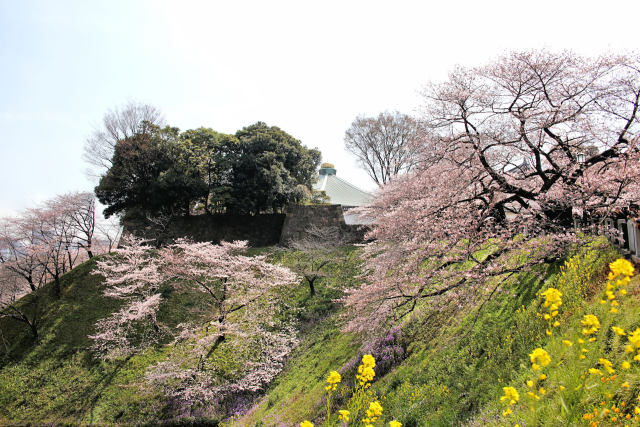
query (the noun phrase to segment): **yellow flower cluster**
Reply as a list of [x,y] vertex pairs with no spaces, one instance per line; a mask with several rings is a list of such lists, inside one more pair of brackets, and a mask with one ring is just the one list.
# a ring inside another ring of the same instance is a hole
[[592,335],[596,333],[601,326],[599,320],[595,315],[588,314],[583,317],[581,323],[585,328],[582,329],[582,335]]
[[[366,390],[375,376],[374,367],[376,366],[375,359],[372,355],[368,354],[362,357],[362,363],[358,368],[358,372],[356,376],[360,387],[356,387],[352,396],[347,405],[356,415],[368,404],[368,408],[365,412],[365,417],[361,419],[365,427],[375,427],[381,420],[383,409],[382,405],[378,400],[370,401],[375,394],[370,390]],[[337,386],[342,380],[341,375],[336,371],[331,371],[326,380],[328,384],[324,389],[328,392],[327,401],[327,420],[331,420],[331,397]],[[344,409],[338,410],[338,419],[343,427],[348,425],[351,415],[351,411]],[[402,424],[396,420],[389,421],[389,427],[402,427]],[[300,425],[300,427],[315,427],[312,423],[305,420]]]
[[562,293],[557,289],[553,288],[549,288],[545,291],[541,293],[545,298],[544,306],[552,311],[557,310],[562,303],[561,296],[562,298]]
[[608,360],[603,358],[599,358],[599,362],[605,369],[609,374],[611,374],[615,373],[615,371],[612,367],[613,363],[612,362]]
[[360,386],[363,387],[368,388],[375,375],[374,366],[375,368],[375,360],[373,356],[369,354],[362,356],[362,364],[358,366],[356,378],[358,381]]
[[546,331],[546,335],[552,335],[552,327],[557,327],[561,324],[555,319],[559,312],[559,308],[562,304],[562,292],[557,289],[553,288],[549,288],[540,294],[545,298],[544,306],[549,312],[544,314],[544,319],[548,321],[549,325]]
[[[535,372],[546,366],[551,362],[551,358],[547,351],[541,348],[536,348],[529,355],[532,366],[532,370]],[[532,380],[527,380],[526,383],[530,390],[527,392],[527,396],[532,400],[536,401],[540,399],[540,396],[545,394],[546,392],[545,388],[541,385],[536,392],[538,381],[543,381],[547,379],[546,374],[541,373],[537,378],[535,376]],[[503,410],[503,415],[506,413]]]
[[610,264],[610,272],[608,276],[608,280],[605,292],[606,299],[602,298],[601,303],[604,304],[609,303],[611,307],[610,312],[613,313],[617,313],[619,304],[617,298],[619,296],[624,296],[627,294],[626,287],[630,282],[630,278],[634,272],[634,266],[628,261],[622,258],[615,261]]
[[503,387],[504,395],[500,397],[501,402],[506,403],[507,407],[502,412],[503,416],[506,416],[512,413],[510,406],[515,404],[520,400],[520,396],[517,390],[513,387]]
[[520,397],[518,392],[517,391],[514,387],[503,387],[503,391],[506,394],[499,399],[503,402],[508,402],[509,405],[514,405],[518,401]]
[[374,401],[369,404],[369,408],[366,411],[365,418],[361,419],[363,423],[372,423],[376,422],[383,412],[383,408],[378,401]]
[[634,331],[628,334],[628,339],[629,343],[626,347],[626,352],[631,353],[636,353],[633,360],[640,361],[640,328],[638,328]]
[[336,371],[331,371],[328,376],[326,380],[328,384],[325,388],[325,390],[330,391],[335,391],[337,387],[337,386],[341,381],[341,375]]
[[546,366],[550,363],[551,359],[548,353],[544,349],[540,348],[535,348],[533,352],[529,354],[532,365],[532,369],[535,371],[542,367]]
[[629,277],[629,276],[633,276],[634,272],[634,268],[632,264],[626,259],[620,258],[613,262],[609,265],[611,272],[609,276],[610,281],[614,277],[621,275]]
[[[598,377],[604,388],[604,395],[609,402],[610,407],[605,407],[606,401],[601,402],[602,408],[597,408],[592,412],[585,413],[582,417],[591,426],[597,426],[601,421],[624,424],[625,420],[640,421],[640,407],[631,405],[624,401],[613,402],[616,391],[629,391],[633,384],[624,377],[628,373],[617,374],[613,361],[600,357],[597,366],[593,367],[584,366],[581,376],[584,387],[586,381],[593,381],[592,376]],[[548,395],[553,396],[557,390],[564,393],[568,388],[561,384],[550,383],[551,393],[547,392],[541,381],[547,380],[547,375],[538,371],[551,363],[551,356],[543,348],[536,348],[529,355],[534,377],[525,382],[528,388],[527,395],[530,399],[530,410],[535,414],[537,401]],[[630,282],[630,277],[634,272],[634,268],[627,260],[619,259],[609,265],[611,270],[608,279],[605,293],[606,299],[601,299],[602,304],[611,304],[611,313],[618,313],[618,298],[627,295],[626,287]],[[581,337],[576,340],[580,347],[579,351],[572,349],[574,342],[568,339],[559,338],[565,349],[560,357],[560,363],[570,355],[584,361],[591,350],[596,353],[597,347],[587,349],[588,343],[594,343],[601,327],[601,321],[594,314],[586,314],[581,320]],[[559,325],[555,319],[562,304],[562,292],[554,288],[549,288],[540,294],[545,298],[544,303],[546,310],[544,317],[549,323],[546,335],[552,335],[551,329]],[[628,333],[623,328],[613,325],[610,330],[619,337],[626,336],[628,341],[625,351],[632,354],[634,360],[640,362],[640,328]],[[504,395],[499,398],[504,406],[502,416],[512,415],[512,407],[518,403],[520,395],[514,387],[503,387]],[[631,370],[631,362],[623,361],[620,366],[621,371]],[[597,384],[591,384],[585,389],[594,389]],[[606,314],[603,323],[607,324],[610,319]],[[539,312],[538,317],[543,317]]]

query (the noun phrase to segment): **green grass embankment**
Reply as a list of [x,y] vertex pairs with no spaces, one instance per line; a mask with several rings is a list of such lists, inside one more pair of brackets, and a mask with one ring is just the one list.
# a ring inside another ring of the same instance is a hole
[[[609,262],[618,257],[614,250],[585,246],[572,255],[570,268],[562,262],[539,266],[532,272],[513,276],[493,291],[497,283],[486,283],[472,304],[434,308],[427,304],[420,305],[413,316],[399,324],[399,343],[405,351],[389,372],[376,378],[371,389],[384,406],[384,420],[398,419],[405,426],[512,425],[518,422],[531,422],[525,384],[532,374],[528,355],[536,347],[547,348],[553,356],[561,351],[555,338],[565,334],[575,341],[583,314],[592,312],[605,318],[599,302]],[[63,277],[63,294],[59,301],[48,300],[41,329],[42,343],[34,345],[25,326],[6,319],[0,321],[0,326],[11,346],[0,367],[0,424],[50,423],[61,424],[129,424],[158,422],[169,418],[163,398],[144,386],[143,378],[147,368],[166,357],[167,347],[149,349],[126,360],[105,362],[95,359],[89,351],[94,322],[120,307],[118,301],[103,297],[99,288],[100,278],[91,274],[95,262],[90,260]],[[299,320],[301,342],[281,373],[247,414],[227,420],[234,426],[293,426],[306,418],[325,426],[325,380],[329,371],[341,368],[370,345],[356,336],[341,332],[343,309],[336,301],[344,289],[359,283],[358,250],[343,247],[332,255],[337,262],[330,265],[319,285],[317,295],[311,298],[307,285],[301,284],[282,291],[282,299]],[[585,410],[599,404],[598,388],[584,399],[560,401],[557,389],[560,380],[568,388],[583,366],[568,367],[566,363],[547,368],[549,387],[548,400],[540,400],[538,424],[555,425],[589,424],[581,418]],[[166,288],[168,303],[161,314],[165,323],[176,324],[193,316],[206,316],[195,296],[174,293]],[[564,293],[559,325],[551,338],[544,333],[547,325],[537,314],[541,309],[539,291],[553,285]],[[624,315],[616,322],[627,331],[639,326],[637,277],[631,282],[629,299],[623,303]],[[625,354],[620,354],[619,339],[605,331],[612,322],[603,320],[602,335],[593,351],[619,364]],[[502,416],[503,404],[499,401],[505,385],[520,389],[521,397],[508,419]],[[293,251],[257,250],[253,253],[269,253],[272,261],[291,266],[298,264],[301,254]],[[638,394],[640,377],[635,376],[625,395]],[[342,398],[336,399],[336,410],[349,399],[345,389]],[[353,377],[344,376],[342,385],[353,384]]]
[[[579,323],[582,314],[593,306],[596,293],[602,288],[610,262],[619,255],[600,241],[595,245],[582,246],[571,258],[574,267],[567,269],[562,260],[557,263],[540,265],[531,272],[519,274],[502,283],[494,293],[495,282],[488,282],[473,304],[460,308],[454,306],[435,308],[423,304],[411,318],[399,325],[408,357],[387,374],[375,380],[371,389],[383,406],[385,423],[395,418],[407,427],[428,426],[507,424],[511,421],[501,417],[500,397],[503,393],[502,387],[516,383],[530,373],[529,353],[535,348],[549,345],[550,339],[545,332],[547,324],[537,316],[541,302],[538,292],[550,286],[558,287],[565,295],[561,318],[563,323],[556,333],[560,333],[564,325]],[[339,334],[333,320],[320,325],[314,342],[309,335],[306,346],[301,347],[289,364],[288,368],[251,413],[234,421],[229,425],[248,426],[295,425],[305,419],[314,421],[316,426],[339,425],[335,413],[328,424],[325,418],[325,379],[329,372],[341,368],[346,360],[357,353],[356,346],[344,346],[347,335]],[[353,378],[345,378],[341,386],[353,387]],[[349,425],[361,425],[361,421],[352,419]],[[338,394],[349,392],[338,387]]]

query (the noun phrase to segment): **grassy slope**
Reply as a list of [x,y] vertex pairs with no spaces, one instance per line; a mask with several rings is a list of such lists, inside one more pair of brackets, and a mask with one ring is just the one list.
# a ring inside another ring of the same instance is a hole
[[[77,267],[62,277],[62,295],[60,300],[47,299],[41,327],[41,343],[35,346],[24,325],[8,319],[2,319],[0,326],[10,345],[9,355],[5,354],[0,372],[0,424],[33,422],[42,423],[82,423],[144,420],[155,416],[162,407],[158,407],[157,397],[141,389],[135,385],[143,376],[147,366],[162,358],[163,349],[149,350],[128,360],[114,363],[106,363],[95,360],[89,352],[91,341],[88,337],[94,332],[93,325],[99,319],[105,317],[120,306],[117,300],[103,297],[99,288],[101,278],[91,274],[96,262],[92,260]],[[183,295],[169,295],[169,308],[160,314],[165,322],[175,325],[197,310],[199,302],[195,296]]]
[[[558,272],[558,266],[541,266],[537,276],[529,274],[514,278],[482,308],[433,312],[424,309],[403,325],[403,338],[409,357],[389,373],[375,381],[373,389],[382,399],[386,415],[399,419],[405,426],[448,425],[469,422],[480,425],[496,421],[502,386],[521,381],[528,368],[527,354],[536,346],[547,343],[543,325],[535,316],[537,291],[545,284],[552,283]],[[0,323],[2,331],[11,331],[11,357],[0,370],[0,424],[25,422],[88,423],[132,422],[162,418],[162,400],[136,386],[148,366],[163,357],[162,349],[148,351],[116,365],[97,362],[87,352],[93,323],[117,307],[117,302],[101,297],[97,288],[99,278],[89,275],[94,263],[88,262],[64,277],[64,292],[61,300],[50,305],[43,328],[43,343],[33,348],[22,325]],[[231,420],[230,425],[249,426],[292,425],[304,419],[316,420],[316,426],[321,424],[324,411],[324,380],[328,372],[341,367],[358,352],[360,345],[356,337],[340,333],[340,309],[332,300],[340,295],[341,288],[354,284],[357,272],[357,251],[344,249],[334,254],[347,260],[331,267],[315,298],[309,298],[307,289],[301,287],[289,289],[287,298],[300,313],[303,340],[283,372],[251,411],[244,416]],[[591,251],[585,277],[568,280],[564,285],[568,293],[564,313],[576,313],[565,321],[570,324],[584,309],[583,296],[592,296],[589,286],[600,281],[608,263],[616,254],[611,251]],[[173,295],[167,317],[176,322],[190,311],[183,308],[197,308],[197,301]],[[278,251],[270,256],[273,261],[293,266],[300,254]],[[580,294],[572,299],[568,294]]]
[[[583,297],[593,294],[589,287],[602,282],[608,263],[616,257],[616,251],[584,248],[578,256],[584,260],[584,273],[578,277],[564,277],[564,284],[558,283],[560,265],[543,265],[533,274],[522,274],[511,279],[485,304],[459,311],[455,309],[434,311],[423,309],[402,326],[405,346],[409,349],[409,357],[389,373],[377,379],[372,388],[385,408],[386,420],[397,419],[405,426],[457,425],[472,422],[474,418],[492,408],[493,412],[503,387],[522,375],[521,371],[528,368],[528,355],[536,346],[544,344],[548,339],[544,331],[545,325],[534,315],[538,305],[536,295],[541,288],[554,284],[561,287],[566,296],[565,312],[582,312]],[[357,353],[357,345],[345,346],[346,336],[337,333],[334,319],[329,319],[325,328],[326,337],[318,333],[301,349],[290,363],[290,367],[252,412],[230,423],[234,426],[249,426],[294,425],[305,419],[313,420],[318,425],[324,425],[324,381],[329,371],[341,368],[346,360]],[[353,380],[343,377],[343,383]],[[582,295],[569,297],[577,292]],[[333,419],[331,425],[339,425]]]
[[[101,278],[91,274],[96,263],[92,260],[77,267],[62,278],[62,295],[60,300],[47,299],[41,327],[41,343],[35,346],[25,326],[10,319],[0,319],[0,327],[11,348],[0,361],[0,424],[33,422],[40,423],[132,423],[166,419],[163,400],[140,384],[147,367],[165,358],[167,348],[150,349],[127,360],[108,363],[94,359],[89,350],[94,323],[119,308],[119,301],[101,296]],[[333,300],[341,295],[343,287],[352,285],[358,272],[359,259],[355,248],[347,247],[335,251],[331,257],[342,260],[325,268],[326,277],[318,285],[318,293],[315,298],[310,298],[305,285],[292,287],[284,292],[285,298],[299,317],[303,335],[325,334],[324,327],[317,327],[321,320],[340,308]],[[206,316],[200,305],[198,296],[172,293],[169,287],[163,290],[168,302],[158,315],[160,320],[170,325],[182,322],[193,316]],[[269,253],[272,261],[294,266],[300,258],[300,253],[256,249],[252,254]]]

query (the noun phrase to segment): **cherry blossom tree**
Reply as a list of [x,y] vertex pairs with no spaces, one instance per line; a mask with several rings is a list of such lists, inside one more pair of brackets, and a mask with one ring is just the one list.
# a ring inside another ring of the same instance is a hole
[[66,237],[69,243],[79,249],[83,249],[90,260],[93,256],[92,245],[96,226],[95,203],[95,196],[90,192],[75,192],[58,196],[48,202],[49,209],[56,211],[58,217],[62,217],[69,225],[69,231]]
[[490,277],[498,284],[509,276],[543,261],[560,256],[576,239],[572,224],[574,216],[595,219],[628,209],[640,196],[640,154],[638,145],[640,92],[640,60],[636,57],[610,55],[596,58],[584,58],[568,53],[553,54],[543,51],[510,54],[485,67],[455,69],[446,82],[428,85],[424,92],[424,119],[428,133],[415,150],[419,155],[416,172],[398,178],[382,190],[377,200],[362,212],[376,220],[371,236],[379,241],[367,250],[369,273],[365,285],[351,291],[345,301],[357,314],[350,326],[354,330],[365,330],[383,319],[406,315],[422,300],[464,302],[474,300],[475,290]]
[[[133,239],[105,260],[98,262],[97,273],[105,277],[105,295],[124,300],[123,308],[96,324],[96,334],[91,336],[94,341],[94,348],[103,358],[124,357],[148,346],[173,339],[173,350],[168,360],[150,368],[147,379],[173,400],[202,405],[216,397],[217,403],[231,393],[252,393],[264,387],[282,367],[287,356],[297,341],[290,321],[278,317],[278,288],[299,282],[297,275],[284,267],[267,263],[264,256],[244,256],[248,244],[243,241],[214,245],[208,242],[198,243],[182,240],[164,248],[152,249],[138,239]],[[211,317],[181,324],[176,328],[170,328],[159,320],[157,314],[164,301],[159,289],[161,284],[170,284],[175,292],[199,294]],[[237,355],[244,355],[250,362],[235,375],[232,387],[227,381],[221,382],[212,358],[223,343]]]
[[26,324],[37,342],[40,318],[43,307],[42,299],[44,286],[48,283],[54,297],[59,298],[61,294],[61,276],[87,257],[92,255],[92,247],[95,215],[94,206],[94,196],[90,193],[71,193],[55,197],[47,201],[40,206],[23,211],[18,216],[0,219],[0,315],[11,318]]
[[37,230],[33,229],[32,224],[20,218],[11,218],[0,221],[0,317],[9,318],[22,323],[28,327],[33,339],[37,342],[39,338],[39,328],[43,308],[42,299],[43,288],[49,278],[45,265],[49,263],[51,254],[48,247],[39,241]]
[[128,239],[127,244],[116,250],[114,255],[97,262],[96,274],[101,274],[105,279],[105,296],[123,300],[123,306],[109,317],[100,320],[95,324],[96,333],[90,337],[94,340],[93,350],[107,358],[112,358],[132,355],[138,349],[157,343],[162,337],[165,328],[157,321],[156,314],[162,298],[158,288],[164,279],[158,268],[157,256],[147,247],[142,239]]
[[316,295],[316,290],[315,285],[317,280],[325,276],[323,269],[332,263],[341,262],[336,256],[331,256],[331,252],[338,247],[343,246],[349,243],[351,236],[338,227],[333,226],[323,227],[312,224],[306,228],[305,233],[297,238],[287,243],[288,246],[304,253],[302,257],[297,259],[293,269],[303,276],[309,287],[310,296]]

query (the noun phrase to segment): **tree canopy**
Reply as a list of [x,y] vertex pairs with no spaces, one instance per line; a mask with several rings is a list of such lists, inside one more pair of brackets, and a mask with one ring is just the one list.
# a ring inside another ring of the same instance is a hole
[[[513,264],[500,255],[519,250],[527,259],[517,268],[522,269],[560,255],[576,238],[572,216],[591,221],[631,207],[640,197],[640,162],[638,109],[640,105],[640,61],[637,57],[612,56],[585,58],[568,53],[554,54],[543,52],[514,52],[487,66],[454,69],[447,81],[429,85],[424,93],[424,119],[428,133],[417,145],[418,167],[413,173],[397,178],[382,190],[380,196],[365,212],[376,220],[373,232],[378,248],[371,251],[369,284],[351,293],[347,301],[362,316],[351,326],[358,328],[389,315],[407,315],[419,299],[449,297],[456,301],[472,297],[474,287],[489,277],[503,278],[513,273]],[[462,277],[455,266],[472,265]],[[387,249],[380,256],[380,244]]]
[[160,110],[153,106],[135,101],[129,101],[128,103],[107,112],[103,117],[102,126],[96,127],[85,142],[83,157],[90,166],[86,173],[90,176],[98,178],[104,175],[111,166],[115,147],[118,142],[131,137],[138,131],[141,124],[145,121],[158,126],[165,126],[165,121]]
[[360,164],[371,178],[381,187],[391,181],[396,175],[411,171],[417,160],[416,153],[412,151],[417,147],[416,141],[421,137],[422,128],[419,121],[405,114],[384,112],[375,117],[368,117],[360,116],[355,119],[345,134],[344,140],[346,149],[357,157]]
[[188,213],[188,205],[194,199],[205,196],[206,190],[205,183],[201,180],[197,169],[179,142],[179,132],[177,128],[160,128],[146,122],[135,135],[116,143],[113,159],[113,163],[96,188],[96,194],[101,203],[108,205],[104,212],[107,217],[115,213],[136,210],[149,213],[155,213],[180,209]]
[[310,191],[321,157],[319,150],[306,148],[296,139],[277,127],[270,127],[261,121],[236,132],[238,144],[232,171],[231,181],[232,193],[231,210],[242,213],[256,213],[268,210],[276,211],[290,203],[301,201]]
[[189,214],[193,208],[199,207],[210,213],[230,213],[253,214],[278,211],[290,203],[299,202],[309,194],[315,172],[320,160],[320,151],[302,146],[301,142],[277,127],[270,127],[260,122],[239,131],[235,136],[220,133],[206,127],[182,132],[172,127],[163,128],[144,122],[133,136],[123,139],[116,144],[111,166],[95,189],[100,202],[108,206],[105,215],[123,212],[130,214]]

